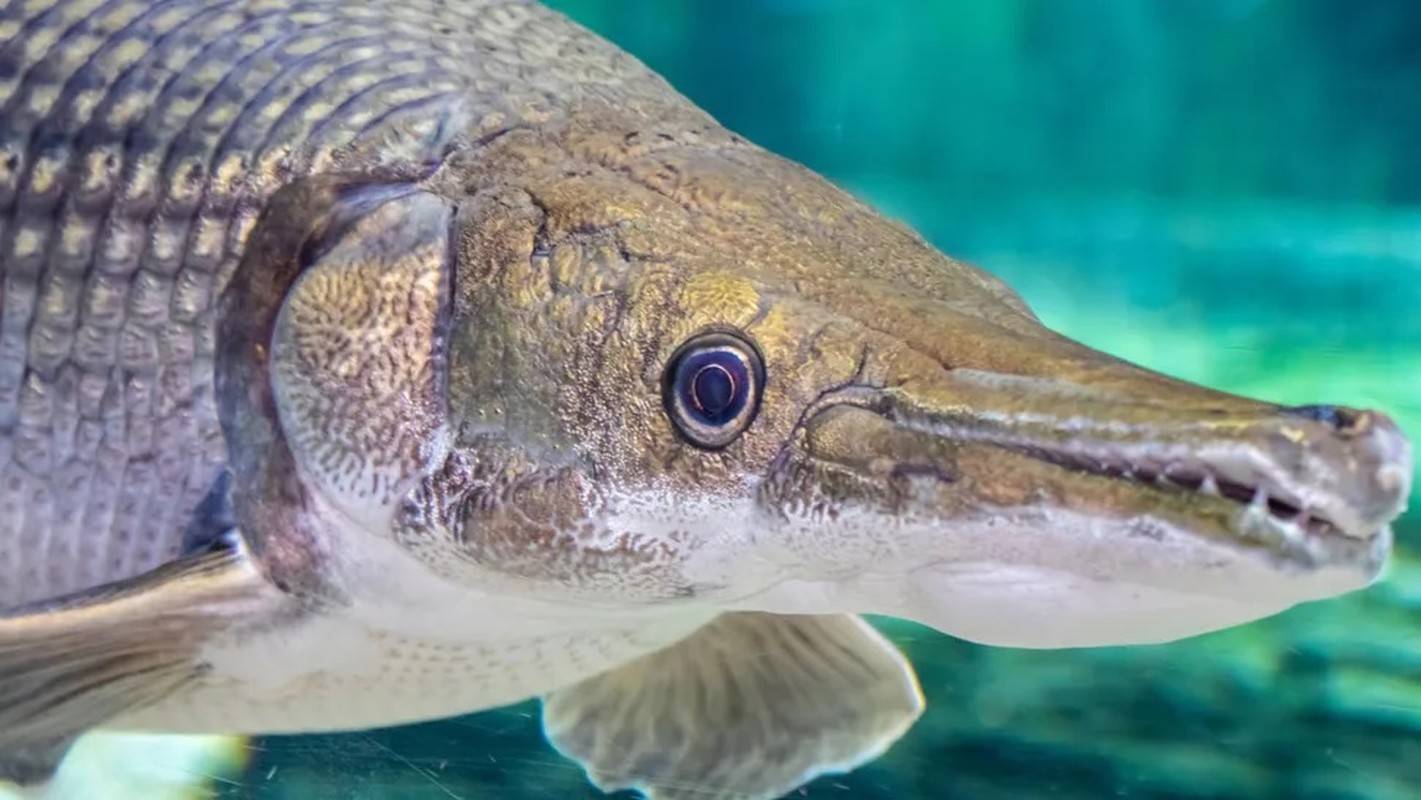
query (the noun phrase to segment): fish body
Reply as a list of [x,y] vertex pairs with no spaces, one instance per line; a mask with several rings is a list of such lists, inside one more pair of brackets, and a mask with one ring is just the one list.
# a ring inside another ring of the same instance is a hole
[[228,462],[213,389],[218,297],[235,270],[244,243],[269,197],[297,177],[340,169],[341,160],[382,159],[423,166],[443,158],[452,136],[477,136],[563,114],[579,94],[670,99],[670,88],[617,50],[540,6],[524,2],[386,3],[347,9],[330,2],[7,2],[0,12],[0,97],[4,102],[0,168],[5,300],[0,367],[0,534],[7,545],[0,566],[0,607],[11,607],[140,574],[177,557],[198,505],[209,494]]
[[74,738],[93,728],[260,733],[355,729],[454,715],[542,696],[548,738],[605,789],[636,788],[656,797],[773,797],[881,754],[923,711],[911,665],[857,614],[886,613],[989,644],[1046,647],[1162,641],[1224,627],[1368,585],[1390,552],[1389,526],[1410,493],[1411,445],[1383,413],[1326,406],[1289,408],[1212,391],[1142,370],[1053,333],[999,280],[947,257],[822,179],[725,129],[630,56],[543,6],[518,0],[339,3],[328,0],[53,0],[0,7],[0,779],[42,784]]
[[[4,375],[0,388],[4,457],[0,461],[0,608],[12,608],[137,576],[177,558],[194,534],[194,513],[229,467],[214,391],[217,301],[264,206],[277,190],[300,177],[376,160],[425,171],[446,157],[453,136],[474,138],[558,116],[581,95],[669,103],[670,88],[620,52],[538,5],[520,2],[386,3],[358,9],[330,2],[134,2],[10,3],[1,65],[9,79],[3,126],[6,165]],[[596,630],[596,616],[489,601],[471,621],[464,600],[454,621],[414,606],[401,612],[428,623],[413,634],[452,646],[447,689],[469,695],[394,697],[367,711],[340,691],[313,706],[312,718],[291,718],[290,728],[375,724],[392,714],[418,720],[448,701],[471,709],[519,699],[560,683],[527,633],[529,620],[550,619],[549,634]],[[335,663],[378,664],[363,628],[294,637],[293,665],[327,652]],[[161,727],[269,730],[274,723],[246,699],[226,711],[197,702]],[[273,671],[272,654],[262,654],[251,671],[286,689],[266,696],[271,708],[290,709],[290,694],[316,699],[320,688]],[[648,648],[589,635],[589,661],[608,667]],[[421,584],[399,571],[399,549],[366,555],[395,586]],[[476,644],[527,640],[514,664]],[[429,607],[448,599],[435,592],[410,603]],[[317,682],[339,682],[339,671],[316,670]],[[222,707],[226,686],[214,683],[211,696]],[[387,610],[399,596],[372,593]],[[379,679],[355,670],[356,682]]]

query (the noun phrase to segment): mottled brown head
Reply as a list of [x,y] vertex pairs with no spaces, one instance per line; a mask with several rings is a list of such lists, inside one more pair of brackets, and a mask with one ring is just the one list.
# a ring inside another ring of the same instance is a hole
[[[425,392],[416,395],[408,425],[388,426],[397,393],[341,442],[379,441],[408,454],[353,473],[304,431],[324,422],[319,402],[280,408],[305,479],[377,534],[392,536],[447,580],[485,590],[636,613],[677,603],[778,611],[859,611],[911,618],[969,639],[1032,646],[1158,641],[1208,630],[1363,586],[1375,577],[1390,548],[1388,526],[1410,489],[1411,448],[1391,421],[1374,412],[1319,407],[1288,409],[1208,390],[1146,371],[1044,329],[1018,297],[994,278],[950,259],[812,174],[718,130],[621,130],[604,122],[511,130],[449,160],[413,197],[438,199],[449,215],[447,250],[426,260],[433,279],[405,278],[428,299],[449,287],[437,325],[424,318],[435,371],[418,385],[440,389],[435,426]],[[302,391],[327,392],[319,361],[308,360],[285,379]],[[354,497],[351,477],[378,474],[390,493],[377,503]],[[424,200],[391,199],[425,222],[445,219]]]

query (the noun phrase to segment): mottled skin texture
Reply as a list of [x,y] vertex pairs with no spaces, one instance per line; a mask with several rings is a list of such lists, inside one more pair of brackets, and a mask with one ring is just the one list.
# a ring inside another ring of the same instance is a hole
[[[649,787],[657,797],[775,796],[826,770],[851,767],[883,751],[922,711],[910,666],[853,614],[888,613],[982,642],[1037,648],[1164,641],[1242,622],[1367,585],[1383,566],[1411,478],[1411,445],[1383,413],[1328,407],[1289,408],[1209,390],[1135,367],[1047,330],[1013,292],[813,174],[730,133],[625,54],[543,8],[523,2],[73,2],[8,3],[0,12],[0,190],[4,281],[0,342],[0,740],[0,778],[42,774],[58,743],[94,726],[256,732],[355,728],[456,714],[544,694],[548,736],[606,788]],[[729,336],[766,377],[757,408],[716,448],[698,445],[666,400],[677,352]],[[174,556],[212,528],[211,552]]]
[[[438,160],[448,139],[563,118],[584,98],[607,97],[635,116],[637,107],[679,106],[669,88],[633,60],[550,12],[526,2],[424,2],[374,5],[313,2],[79,0],[55,3],[7,2],[0,9],[0,251],[4,279],[0,336],[0,609],[148,570],[174,556],[189,516],[227,459],[213,397],[214,305],[265,199],[297,175],[331,169],[345,150],[364,146],[388,161]],[[681,119],[706,126],[705,116],[680,106]]]

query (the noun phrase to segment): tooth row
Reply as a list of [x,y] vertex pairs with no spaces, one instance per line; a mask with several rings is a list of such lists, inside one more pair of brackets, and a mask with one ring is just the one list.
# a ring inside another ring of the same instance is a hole
[[[1137,467],[1109,465],[1103,467],[1102,472],[1130,479],[1151,482],[1170,489],[1191,491],[1211,496],[1225,496],[1217,477],[1209,471],[1168,466],[1158,471],[1142,469]],[[1234,499],[1242,501],[1241,492],[1252,491],[1251,498],[1247,501],[1248,514],[1252,517],[1270,517],[1278,522],[1303,529],[1311,525],[1330,525],[1326,520],[1318,519],[1295,503],[1271,497],[1266,489],[1260,486],[1247,489],[1244,484],[1234,484]]]
[[1244,469],[1223,464],[1216,468],[1193,460],[1166,462],[1150,459],[1148,455],[1139,460],[1125,456],[1026,446],[1019,449],[1031,456],[1067,467],[1097,474],[1144,483],[1150,483],[1174,490],[1188,491],[1227,498],[1244,505],[1249,515],[1269,518],[1274,525],[1305,527],[1317,533],[1336,532],[1338,526],[1286,493],[1272,494]]

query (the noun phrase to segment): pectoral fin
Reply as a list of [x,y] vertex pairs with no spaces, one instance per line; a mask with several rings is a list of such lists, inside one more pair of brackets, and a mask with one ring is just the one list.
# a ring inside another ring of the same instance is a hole
[[286,597],[263,578],[243,546],[229,545],[181,559],[138,577],[57,600],[7,611],[0,618],[0,768],[13,774],[0,774],[0,779],[29,783],[44,779],[37,767],[56,762],[70,740],[124,712],[160,700],[202,674],[201,648],[215,634],[274,607]]
[[6,799],[5,786],[6,782],[14,783],[26,791],[18,796],[23,800],[30,797],[42,798],[47,795],[47,787],[67,751],[73,743],[72,736],[56,740],[28,742],[21,744],[10,744],[0,747],[0,800]]
[[543,719],[546,736],[564,754],[581,762],[593,782],[606,792],[634,788],[654,799],[775,798],[824,773],[848,771],[878,756],[903,734],[922,711],[923,701],[912,667],[892,645],[856,615],[813,616],[729,613],[668,648],[544,698]]

